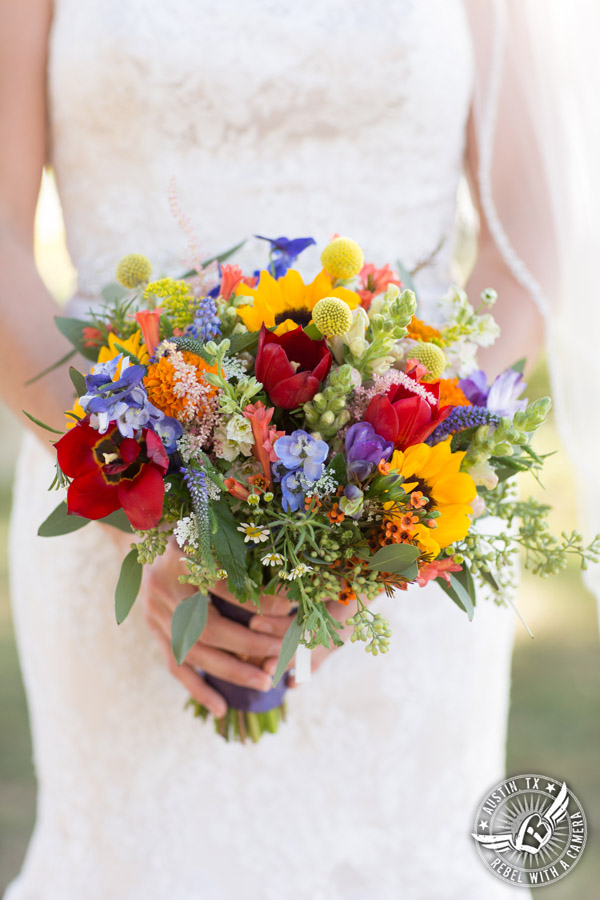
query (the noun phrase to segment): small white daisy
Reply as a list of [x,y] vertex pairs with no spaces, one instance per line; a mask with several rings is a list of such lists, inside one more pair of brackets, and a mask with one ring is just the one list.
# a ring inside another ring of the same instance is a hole
[[261,563],[266,566],[272,566],[281,565],[284,561],[283,557],[278,553],[268,553],[261,559]]
[[256,525],[253,521],[249,523],[243,523],[237,527],[237,530],[245,535],[244,542],[252,542],[256,544],[266,541],[269,537],[269,530]]

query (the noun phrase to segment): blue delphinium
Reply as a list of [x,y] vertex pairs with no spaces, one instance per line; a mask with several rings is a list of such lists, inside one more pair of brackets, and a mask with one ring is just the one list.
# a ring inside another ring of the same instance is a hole
[[[256,238],[269,242],[270,246],[270,260],[269,271],[272,276],[277,279],[281,278],[294,264],[300,253],[310,246],[317,242],[311,237],[303,238],[289,239],[283,236],[275,239],[271,239],[260,235],[255,235]],[[254,275],[260,275],[260,271],[256,271]]]
[[276,480],[281,481],[283,496],[283,507],[290,512],[296,511],[302,504],[305,495],[311,484],[317,481],[323,473],[325,461],[329,451],[328,443],[315,438],[303,430],[299,429],[288,436],[282,437],[276,440],[273,446],[279,461],[273,465],[273,472]]
[[[90,425],[102,434],[106,433],[110,424],[114,422],[123,437],[132,438],[141,428],[149,428],[157,433],[169,454],[176,449],[176,442],[183,430],[181,423],[167,416],[150,402],[142,382],[145,372],[144,365],[130,365],[130,359],[122,354],[107,362],[95,365],[91,374],[86,377],[87,392],[78,401],[86,413],[90,415]],[[119,380],[112,380],[122,359],[122,365]]]

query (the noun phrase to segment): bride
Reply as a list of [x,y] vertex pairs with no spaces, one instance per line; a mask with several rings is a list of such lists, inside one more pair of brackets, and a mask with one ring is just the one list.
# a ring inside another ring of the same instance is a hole
[[[84,316],[126,252],[145,253],[158,271],[178,274],[188,239],[169,207],[168,184],[175,177],[179,204],[191,220],[205,258],[249,234],[313,235],[321,245],[334,230],[362,244],[368,260],[402,260],[409,268],[429,259],[416,278],[424,314],[449,284],[457,188],[465,158],[481,220],[478,260],[467,288],[474,296],[492,284],[501,296],[495,311],[505,334],[485,367],[498,370],[526,354],[533,362],[541,342],[543,297],[507,239],[544,282],[553,278],[554,239],[547,192],[534,153],[539,144],[511,66],[519,16],[514,4],[471,2],[470,18],[461,0],[287,3],[276,0],[144,2],[140,0],[26,0],[0,4],[0,172],[3,399],[60,429],[71,401],[62,370],[25,389],[27,379],[68,351],[51,320],[56,311],[35,270],[32,242],[33,220],[42,167],[49,161],[56,172],[71,255],[80,279],[70,312]],[[176,552],[157,563],[130,618],[117,630],[111,600],[124,550],[123,539],[101,523],[50,541],[36,538],[37,527],[58,501],[47,489],[54,468],[45,432],[27,436],[19,459],[11,540],[14,615],[30,709],[39,791],[37,823],[23,871],[7,892],[7,900],[167,900],[230,898],[469,900],[505,896],[505,888],[480,865],[468,831],[479,798],[503,775],[513,615],[482,600],[471,625],[435,586],[375,602],[394,628],[392,652],[376,664],[355,644],[316,659],[314,679],[290,692],[288,723],[253,747],[226,743],[182,709],[189,692],[218,715],[224,703],[190,665],[175,666],[168,645],[171,610],[185,592],[177,582]],[[247,630],[222,619],[215,608],[193,658],[206,672],[267,690],[285,625],[286,605],[274,600]],[[255,261],[261,248],[249,241],[244,261]]]

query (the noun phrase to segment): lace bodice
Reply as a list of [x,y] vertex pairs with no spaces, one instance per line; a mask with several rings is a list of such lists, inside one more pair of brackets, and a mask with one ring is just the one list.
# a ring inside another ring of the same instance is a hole
[[[169,182],[174,177],[179,205],[191,221],[205,257],[253,234],[313,235],[320,243],[334,231],[351,235],[363,245],[368,259],[404,261],[409,267],[429,256],[441,242],[437,266],[422,277],[423,287],[444,281],[451,251],[456,191],[463,158],[465,124],[471,89],[472,51],[461,2],[450,0],[329,0],[298,4],[261,0],[206,2],[190,0],[150,3],[140,0],[57,0],[50,55],[51,153],[66,219],[69,249],[84,293],[94,294],[113,275],[116,261],[125,252],[144,252],[160,267],[178,266],[187,241],[169,208]],[[264,248],[249,246],[245,258],[254,263]]]
[[[289,722],[255,747],[227,744],[183,710],[187,692],[169,673],[138,604],[120,629],[114,623],[113,598],[121,556],[95,524],[51,541],[34,535],[57,500],[45,490],[52,477],[52,460],[31,438],[20,461],[11,544],[15,619],[30,707],[40,791],[38,823],[23,875],[9,890],[6,900],[225,900],[242,895],[250,900],[491,900],[505,891],[481,866],[469,836],[472,813],[482,793],[502,775],[513,619],[483,602],[472,625],[435,586],[375,601],[393,625],[393,651],[375,660],[354,643],[331,655],[311,681],[289,695]],[[83,312],[126,252],[141,252],[175,275],[188,240],[169,210],[169,181],[176,178],[179,205],[192,222],[205,257],[250,234],[326,237],[335,230],[362,243],[368,259],[381,263],[401,257],[410,268],[444,242],[436,261],[420,277],[421,297],[434,295],[446,281],[472,79],[472,48],[460,0],[329,0],[293,4],[276,0],[56,0],[49,63],[51,150],[80,289],[72,307]],[[307,252],[307,270],[317,271],[318,261]],[[248,245],[245,258],[252,266],[257,248]]]

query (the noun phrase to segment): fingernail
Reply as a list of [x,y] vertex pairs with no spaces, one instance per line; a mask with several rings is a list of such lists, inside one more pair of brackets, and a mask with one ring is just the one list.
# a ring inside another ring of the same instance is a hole
[[223,705],[214,705],[211,711],[216,718],[222,718],[227,713],[227,707],[224,703]]
[[254,617],[250,622],[250,629],[265,634],[273,634],[274,630],[272,624],[259,617]]
[[278,659],[275,658],[266,660],[263,666],[265,671],[270,675],[274,675],[277,665],[277,660]]
[[261,691],[267,691],[271,689],[272,683],[272,679],[266,675],[264,676],[258,676],[250,678],[248,682],[248,686],[253,689]]

